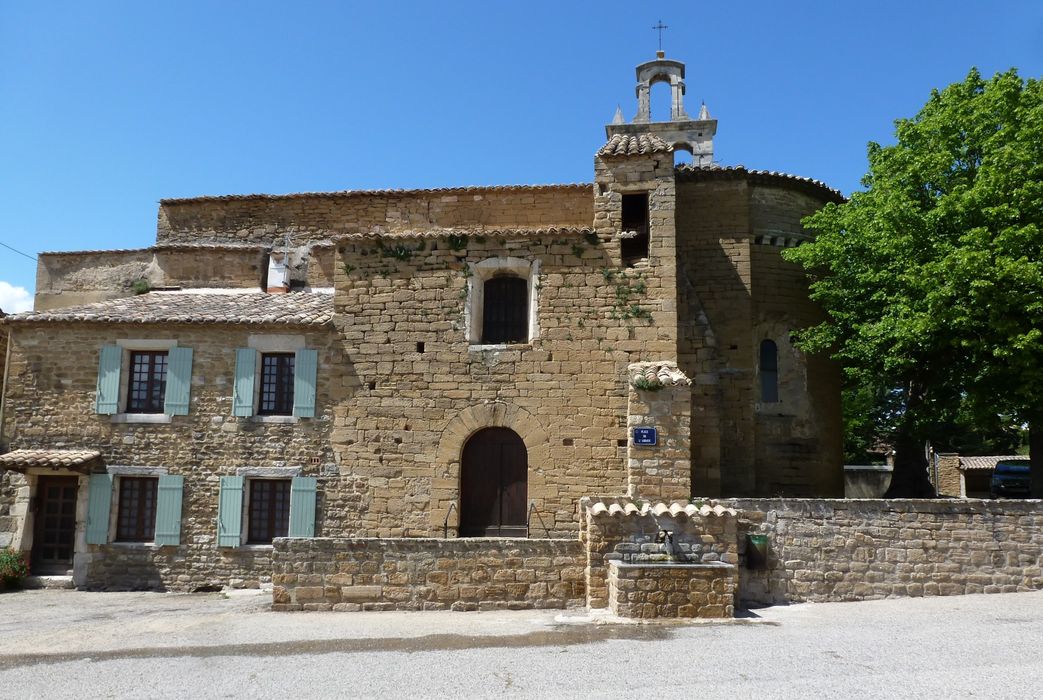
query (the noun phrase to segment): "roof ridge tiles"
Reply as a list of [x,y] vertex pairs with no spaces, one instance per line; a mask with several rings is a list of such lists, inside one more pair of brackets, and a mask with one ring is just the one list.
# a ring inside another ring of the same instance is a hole
[[696,178],[701,175],[710,176],[716,175],[729,176],[748,176],[756,179],[760,178],[777,180],[811,186],[825,191],[843,202],[846,198],[841,191],[831,187],[821,180],[779,171],[747,168],[743,165],[722,165],[715,163],[708,166],[701,166],[690,163],[675,165],[675,171],[682,177],[686,176]]
[[258,193],[250,194],[204,195],[180,198],[164,198],[160,200],[160,205],[187,203],[205,201],[235,201],[304,198],[331,198],[361,196],[398,196],[422,194],[445,194],[469,192],[511,191],[569,189],[589,189],[593,187],[593,183],[562,183],[556,184],[479,185],[432,188],[351,190],[345,190],[325,192],[305,192],[276,194]]
[[303,326],[325,326],[332,323],[334,312],[334,295],[324,292],[293,292],[285,294],[267,294],[248,288],[242,294],[162,293],[125,297],[71,307],[35,312],[26,312],[5,317],[0,323],[69,322],[125,323],[134,324],[163,323]]
[[347,233],[334,237],[333,241],[389,238],[437,238],[451,236],[461,236],[474,237],[487,236],[530,235],[581,234],[593,233],[595,228],[586,226],[504,227],[487,228],[475,227],[457,227],[449,228],[435,227],[410,231],[374,231]]

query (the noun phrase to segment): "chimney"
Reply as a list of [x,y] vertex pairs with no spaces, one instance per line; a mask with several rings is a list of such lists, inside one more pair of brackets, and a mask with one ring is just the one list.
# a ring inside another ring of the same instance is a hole
[[285,293],[289,291],[289,278],[288,253],[272,251],[269,256],[267,280],[267,293],[273,294],[280,293]]

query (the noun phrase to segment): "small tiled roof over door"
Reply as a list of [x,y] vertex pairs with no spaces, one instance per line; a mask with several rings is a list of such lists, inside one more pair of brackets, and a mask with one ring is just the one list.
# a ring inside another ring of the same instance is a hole
[[28,468],[37,467],[65,468],[81,471],[91,466],[102,456],[98,450],[42,449],[19,449],[0,455],[0,468],[16,471],[23,471]]

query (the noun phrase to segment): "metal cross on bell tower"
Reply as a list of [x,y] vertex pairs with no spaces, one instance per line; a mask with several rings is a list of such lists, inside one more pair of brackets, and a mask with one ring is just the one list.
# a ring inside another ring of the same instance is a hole
[[660,19],[655,26],[652,27],[653,29],[658,31],[658,51],[662,53],[662,31],[669,28],[668,25],[663,24]]

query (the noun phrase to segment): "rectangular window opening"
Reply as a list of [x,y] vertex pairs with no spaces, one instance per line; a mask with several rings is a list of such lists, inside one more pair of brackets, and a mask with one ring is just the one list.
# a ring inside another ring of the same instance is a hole
[[168,362],[168,352],[164,351],[131,351],[130,356],[130,370],[126,411],[130,413],[163,413]]
[[529,318],[528,301],[528,283],[526,279],[510,275],[499,275],[484,281],[484,291],[483,320],[481,336],[481,344],[528,343]]
[[293,411],[294,385],[294,373],[295,355],[291,353],[267,353],[262,355],[260,402],[258,414],[263,415],[292,415]]
[[270,544],[275,537],[286,537],[288,533],[291,483],[291,479],[251,479],[250,482],[247,544]]
[[763,340],[760,346],[759,356],[759,367],[761,383],[761,402],[766,403],[779,403],[778,376],[778,352],[776,343],[771,340]]
[[639,261],[648,258],[650,241],[649,218],[649,197],[648,192],[622,195],[621,253],[622,261],[625,266],[632,267]]
[[156,504],[158,479],[149,477],[121,477],[119,484],[119,500],[118,504],[116,542],[148,542],[154,540],[156,513]]
[[422,341],[416,343],[416,349],[417,353],[424,353],[425,351],[425,343]]

